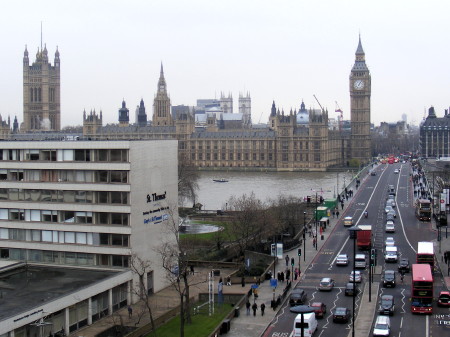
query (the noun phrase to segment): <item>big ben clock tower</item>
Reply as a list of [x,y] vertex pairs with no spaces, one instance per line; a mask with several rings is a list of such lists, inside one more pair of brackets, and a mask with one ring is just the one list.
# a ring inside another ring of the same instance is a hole
[[355,62],[350,74],[349,82],[350,86],[350,96],[351,100],[350,104],[351,110],[351,154],[353,159],[358,159],[361,163],[368,162],[371,157],[370,113],[371,79],[370,73],[365,62],[365,54],[361,42],[361,38],[359,38],[358,46],[355,55]]

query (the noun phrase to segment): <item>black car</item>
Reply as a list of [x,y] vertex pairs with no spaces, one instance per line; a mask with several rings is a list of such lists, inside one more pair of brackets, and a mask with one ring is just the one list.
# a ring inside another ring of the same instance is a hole
[[394,217],[393,213],[389,212],[390,213],[387,213],[386,217],[386,221],[390,221],[394,222],[395,221],[395,217]]
[[334,312],[333,315],[333,322],[339,322],[346,323],[349,321],[350,317],[350,311],[348,308],[342,307],[337,307]]
[[295,289],[291,292],[289,300],[290,306],[299,305],[301,305],[305,303],[307,297],[306,292],[302,289]]
[[376,171],[371,171],[371,176],[376,176]]
[[408,259],[404,258],[401,258],[398,267],[398,271],[401,273],[409,273],[410,271],[410,263]]
[[386,270],[384,271],[383,282],[383,286],[386,287],[395,287],[396,285],[396,278],[395,271],[391,270]]
[[353,283],[347,283],[345,289],[345,296],[356,296],[358,292],[358,288],[355,284],[355,288],[353,287],[354,285]]
[[393,315],[395,307],[394,298],[392,295],[382,295],[381,298],[380,302],[379,313],[382,314]]

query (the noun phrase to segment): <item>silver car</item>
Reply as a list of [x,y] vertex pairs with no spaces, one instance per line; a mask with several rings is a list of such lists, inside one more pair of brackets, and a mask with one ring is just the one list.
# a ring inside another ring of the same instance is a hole
[[394,211],[393,207],[390,205],[386,205],[385,210],[385,212],[386,214],[390,212],[390,211]]
[[395,231],[395,226],[393,221],[387,221],[385,227],[385,232],[388,233],[394,233]]
[[355,271],[355,275],[354,273],[353,270],[350,274],[349,278],[349,282],[353,282],[354,274],[355,276],[355,281],[356,283],[360,283],[362,280],[362,278],[361,271]]
[[336,261],[336,265],[344,265],[344,266],[348,265],[349,262],[347,254],[341,254],[337,256]]
[[335,284],[335,282],[333,279],[329,278],[322,278],[319,284],[319,285],[318,289],[321,291],[331,291],[333,288]]

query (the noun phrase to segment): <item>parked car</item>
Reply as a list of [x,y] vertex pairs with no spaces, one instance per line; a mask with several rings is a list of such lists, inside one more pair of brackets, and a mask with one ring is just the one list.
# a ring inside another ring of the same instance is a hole
[[385,208],[385,212],[387,215],[390,211],[394,211],[393,210],[392,206],[388,205],[386,205]]
[[394,296],[390,295],[382,295],[381,298],[380,302],[379,313],[382,314],[393,315],[395,309]]
[[387,214],[387,215],[392,214],[392,215],[395,219],[397,215],[395,210],[391,207],[391,209]]
[[373,332],[373,336],[389,336],[390,334],[390,318],[386,316],[378,316],[375,323]]
[[341,254],[337,256],[336,261],[336,265],[342,265],[347,266],[349,262],[348,257],[348,255],[346,254]]
[[389,202],[391,207],[395,208],[396,207],[396,203],[394,199],[388,199],[388,203]]
[[293,289],[290,295],[289,301],[290,305],[291,306],[298,305],[302,305],[305,303],[307,296],[306,292],[302,289],[296,288],[298,289]]
[[388,213],[386,216],[386,221],[393,221],[394,223],[395,218],[393,214],[392,213]]
[[439,294],[438,298],[437,305],[441,307],[450,307],[450,292],[448,291],[441,291]]
[[393,237],[386,237],[385,244],[385,246],[395,246],[395,241]]
[[314,311],[316,318],[323,318],[326,313],[326,305],[322,302],[313,302],[310,306],[314,308]]
[[394,174],[399,174],[399,170],[397,169],[395,169],[394,172]]
[[409,273],[410,271],[410,263],[408,259],[406,258],[401,258],[398,267],[398,271],[401,273]]
[[355,284],[355,288],[353,287],[353,283],[347,283],[345,289],[345,296],[356,296],[358,292],[358,288]]
[[395,231],[395,226],[393,221],[390,220],[386,222],[385,228],[385,232],[388,233],[394,233]]
[[334,310],[333,317],[333,322],[338,322],[347,323],[350,319],[350,311],[348,308],[344,307],[338,307]]
[[395,271],[393,270],[385,270],[383,276],[383,286],[386,287],[395,287],[396,285],[396,278]]
[[318,289],[322,291],[331,291],[333,288],[335,284],[335,282],[333,279],[329,278],[322,278],[319,284],[319,285]]
[[[359,283],[363,280],[362,279],[361,271],[357,270],[359,271],[355,271],[355,282]],[[353,270],[350,274],[349,278],[349,282],[353,282],[354,274]]]

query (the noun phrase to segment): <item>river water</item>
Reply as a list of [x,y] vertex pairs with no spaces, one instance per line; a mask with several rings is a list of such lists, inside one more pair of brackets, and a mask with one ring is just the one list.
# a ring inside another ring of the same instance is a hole
[[[334,197],[336,192],[337,184],[339,184],[339,190],[342,191],[344,187],[344,183],[348,184],[353,176],[352,172],[258,172],[200,171],[200,177],[198,181],[199,188],[197,202],[201,203],[204,210],[211,210],[226,209],[228,200],[233,196],[240,197],[244,194],[249,195],[253,192],[257,198],[264,202],[276,199],[281,195],[302,198],[308,195],[313,195],[317,192],[326,199]],[[222,178],[228,180],[228,182],[214,182],[213,179],[220,179]],[[192,206],[189,202],[185,202],[184,206]]]

